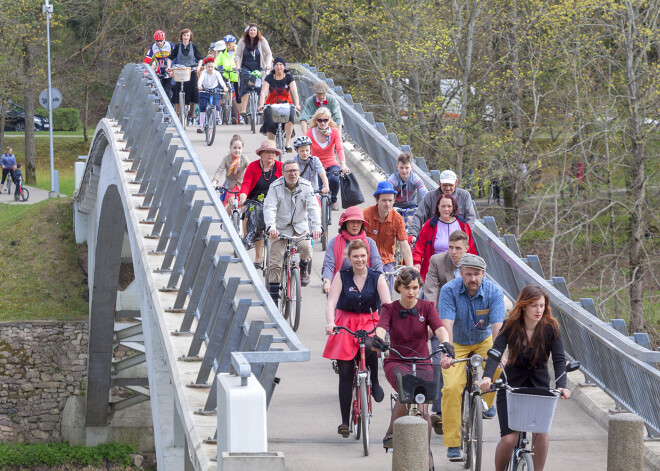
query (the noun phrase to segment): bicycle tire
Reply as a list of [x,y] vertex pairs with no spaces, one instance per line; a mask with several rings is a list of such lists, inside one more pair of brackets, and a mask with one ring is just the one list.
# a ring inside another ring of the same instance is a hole
[[301,312],[302,302],[301,290],[300,273],[299,269],[297,267],[293,267],[291,271],[289,288],[288,289],[288,300],[287,298],[289,315],[288,319],[293,331],[296,332],[299,328]]
[[278,127],[276,133],[276,146],[281,152],[280,157],[280,161],[282,161],[285,153],[285,137],[283,128],[278,125]]
[[23,202],[27,201],[29,198],[29,190],[25,189],[27,188],[22,187],[21,190],[20,197]]
[[[185,100],[185,96],[183,92],[179,92],[179,119],[183,129],[185,130],[186,128],[186,119]],[[181,86],[182,86],[183,89],[183,83]]]
[[534,471],[534,466],[532,457],[530,453],[521,453],[519,458],[516,464],[515,471]]
[[470,394],[468,390],[464,389],[463,393],[461,409],[461,448],[464,467],[469,469],[469,463],[468,459],[469,453],[469,435],[470,413]]
[[256,131],[257,105],[255,100],[257,99],[255,91],[251,91],[249,95],[249,111],[251,131],[255,135]]
[[238,235],[240,236],[240,214],[236,211],[232,211],[231,217],[232,221],[232,223]]
[[353,393],[353,397],[351,413],[351,428],[354,434],[354,438],[358,441],[361,437],[361,429],[360,416],[358,392],[359,390],[356,383],[354,378]]
[[205,126],[206,136],[206,140],[207,146],[211,146],[214,141],[216,130],[216,126],[215,109],[214,106],[211,110],[210,124],[209,125],[208,108],[207,109],[207,116]]
[[482,450],[483,438],[483,403],[480,395],[475,395],[472,399],[471,415],[469,456],[470,468],[471,471],[481,471]]
[[365,381],[360,384],[360,396],[361,400],[360,421],[361,426],[362,430],[362,438],[364,455],[367,456],[369,455],[369,419],[368,396],[367,385]]
[[328,238],[328,229],[329,225],[326,216],[327,211],[329,207],[328,198],[321,198],[322,235],[321,236],[322,249],[324,252],[327,250]]
[[12,181],[11,178],[11,174],[8,174],[7,177],[6,184],[8,195],[11,195],[11,185]]

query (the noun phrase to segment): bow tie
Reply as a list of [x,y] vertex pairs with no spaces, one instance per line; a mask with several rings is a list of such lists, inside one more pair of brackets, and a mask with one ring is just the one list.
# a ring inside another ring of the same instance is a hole
[[402,320],[409,316],[416,316],[419,314],[415,306],[414,308],[410,309],[403,309],[399,311],[399,316]]
[[316,106],[318,107],[327,105],[328,104],[327,100],[325,100],[322,102],[321,102],[317,100],[316,102]]

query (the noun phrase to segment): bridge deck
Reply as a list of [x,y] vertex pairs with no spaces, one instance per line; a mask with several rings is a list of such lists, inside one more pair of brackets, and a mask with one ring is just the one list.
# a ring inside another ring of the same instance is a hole
[[[324,331],[324,316],[325,296],[321,294],[320,272],[323,255],[320,244],[316,244],[311,285],[303,290],[303,315],[298,335],[311,352],[311,361],[303,363],[282,363],[278,371],[281,381],[276,390],[269,408],[268,421],[269,450],[285,452],[287,470],[326,470],[330,468],[353,469],[390,469],[392,455],[383,453],[381,441],[389,422],[390,415],[388,398],[391,390],[381,371],[382,384],[386,392],[386,400],[375,406],[371,429],[371,456],[364,458],[361,443],[352,438],[343,439],[335,432],[340,420],[337,395],[337,377],[330,367],[330,362],[321,357],[326,338]],[[607,432],[573,401],[560,401],[554,419],[547,469],[605,469],[607,456]],[[210,147],[206,146],[203,135],[189,130],[188,135],[208,174],[212,176],[220,159],[228,150],[230,137],[237,132],[245,141],[245,153],[253,160],[257,158],[254,152],[264,138],[261,134],[252,135],[247,126],[223,126],[218,128],[215,143]],[[499,438],[498,420],[489,420],[484,423],[484,471],[492,470],[494,451]],[[433,435],[431,445],[437,470],[463,470],[460,464],[447,462],[441,436]],[[366,200],[364,207],[372,204],[373,187],[360,175],[356,173]],[[335,224],[331,231],[331,238],[336,234],[338,213],[332,213]]]

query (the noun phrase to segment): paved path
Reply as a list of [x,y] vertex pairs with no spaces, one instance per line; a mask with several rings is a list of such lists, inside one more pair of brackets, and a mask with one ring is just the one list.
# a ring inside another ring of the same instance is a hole
[[28,204],[33,204],[44,200],[48,198],[49,191],[30,186],[26,186],[30,194],[28,201],[24,202],[20,201],[18,202],[14,200],[14,186],[12,183],[12,195],[8,195],[6,186],[3,186],[3,190],[0,194],[0,204],[15,204],[19,205]]
[[[380,443],[389,423],[390,412],[388,399],[375,405],[371,429],[371,456],[364,458],[361,443],[352,438],[344,439],[335,433],[340,420],[337,392],[338,380],[330,365],[330,361],[320,357],[325,344],[324,321],[325,296],[321,292],[320,272],[323,255],[320,244],[315,244],[312,283],[303,290],[303,313],[298,335],[311,352],[311,361],[303,363],[280,364],[278,373],[282,381],[276,388],[269,410],[268,421],[269,450],[285,452],[287,471],[306,471],[338,469],[382,470],[391,468],[392,454],[385,454]],[[600,470],[606,468],[607,436],[605,431],[573,401],[560,401],[554,420],[547,470],[571,469]],[[208,174],[212,176],[221,157],[228,152],[230,137],[237,132],[246,140],[245,151],[252,161],[257,158],[254,152],[264,138],[261,134],[252,135],[247,126],[223,126],[218,129],[215,143],[210,147],[206,146],[203,135],[189,131],[189,136]],[[493,470],[494,449],[499,439],[499,427],[496,419],[485,421],[484,432],[485,437],[483,471]],[[442,438],[434,434],[431,443],[437,471],[464,469],[460,463],[450,463],[446,458]],[[367,203],[364,207],[372,204],[373,187],[357,173]],[[380,371],[387,398],[392,390]],[[335,213],[331,236],[336,235],[336,223],[340,213]]]

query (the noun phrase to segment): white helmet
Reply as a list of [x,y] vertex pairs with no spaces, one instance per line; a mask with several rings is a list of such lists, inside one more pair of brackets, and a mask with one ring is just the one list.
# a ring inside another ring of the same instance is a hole
[[213,46],[214,51],[223,51],[227,49],[226,46],[225,42],[222,40],[220,40],[215,43],[214,44],[214,48]]

